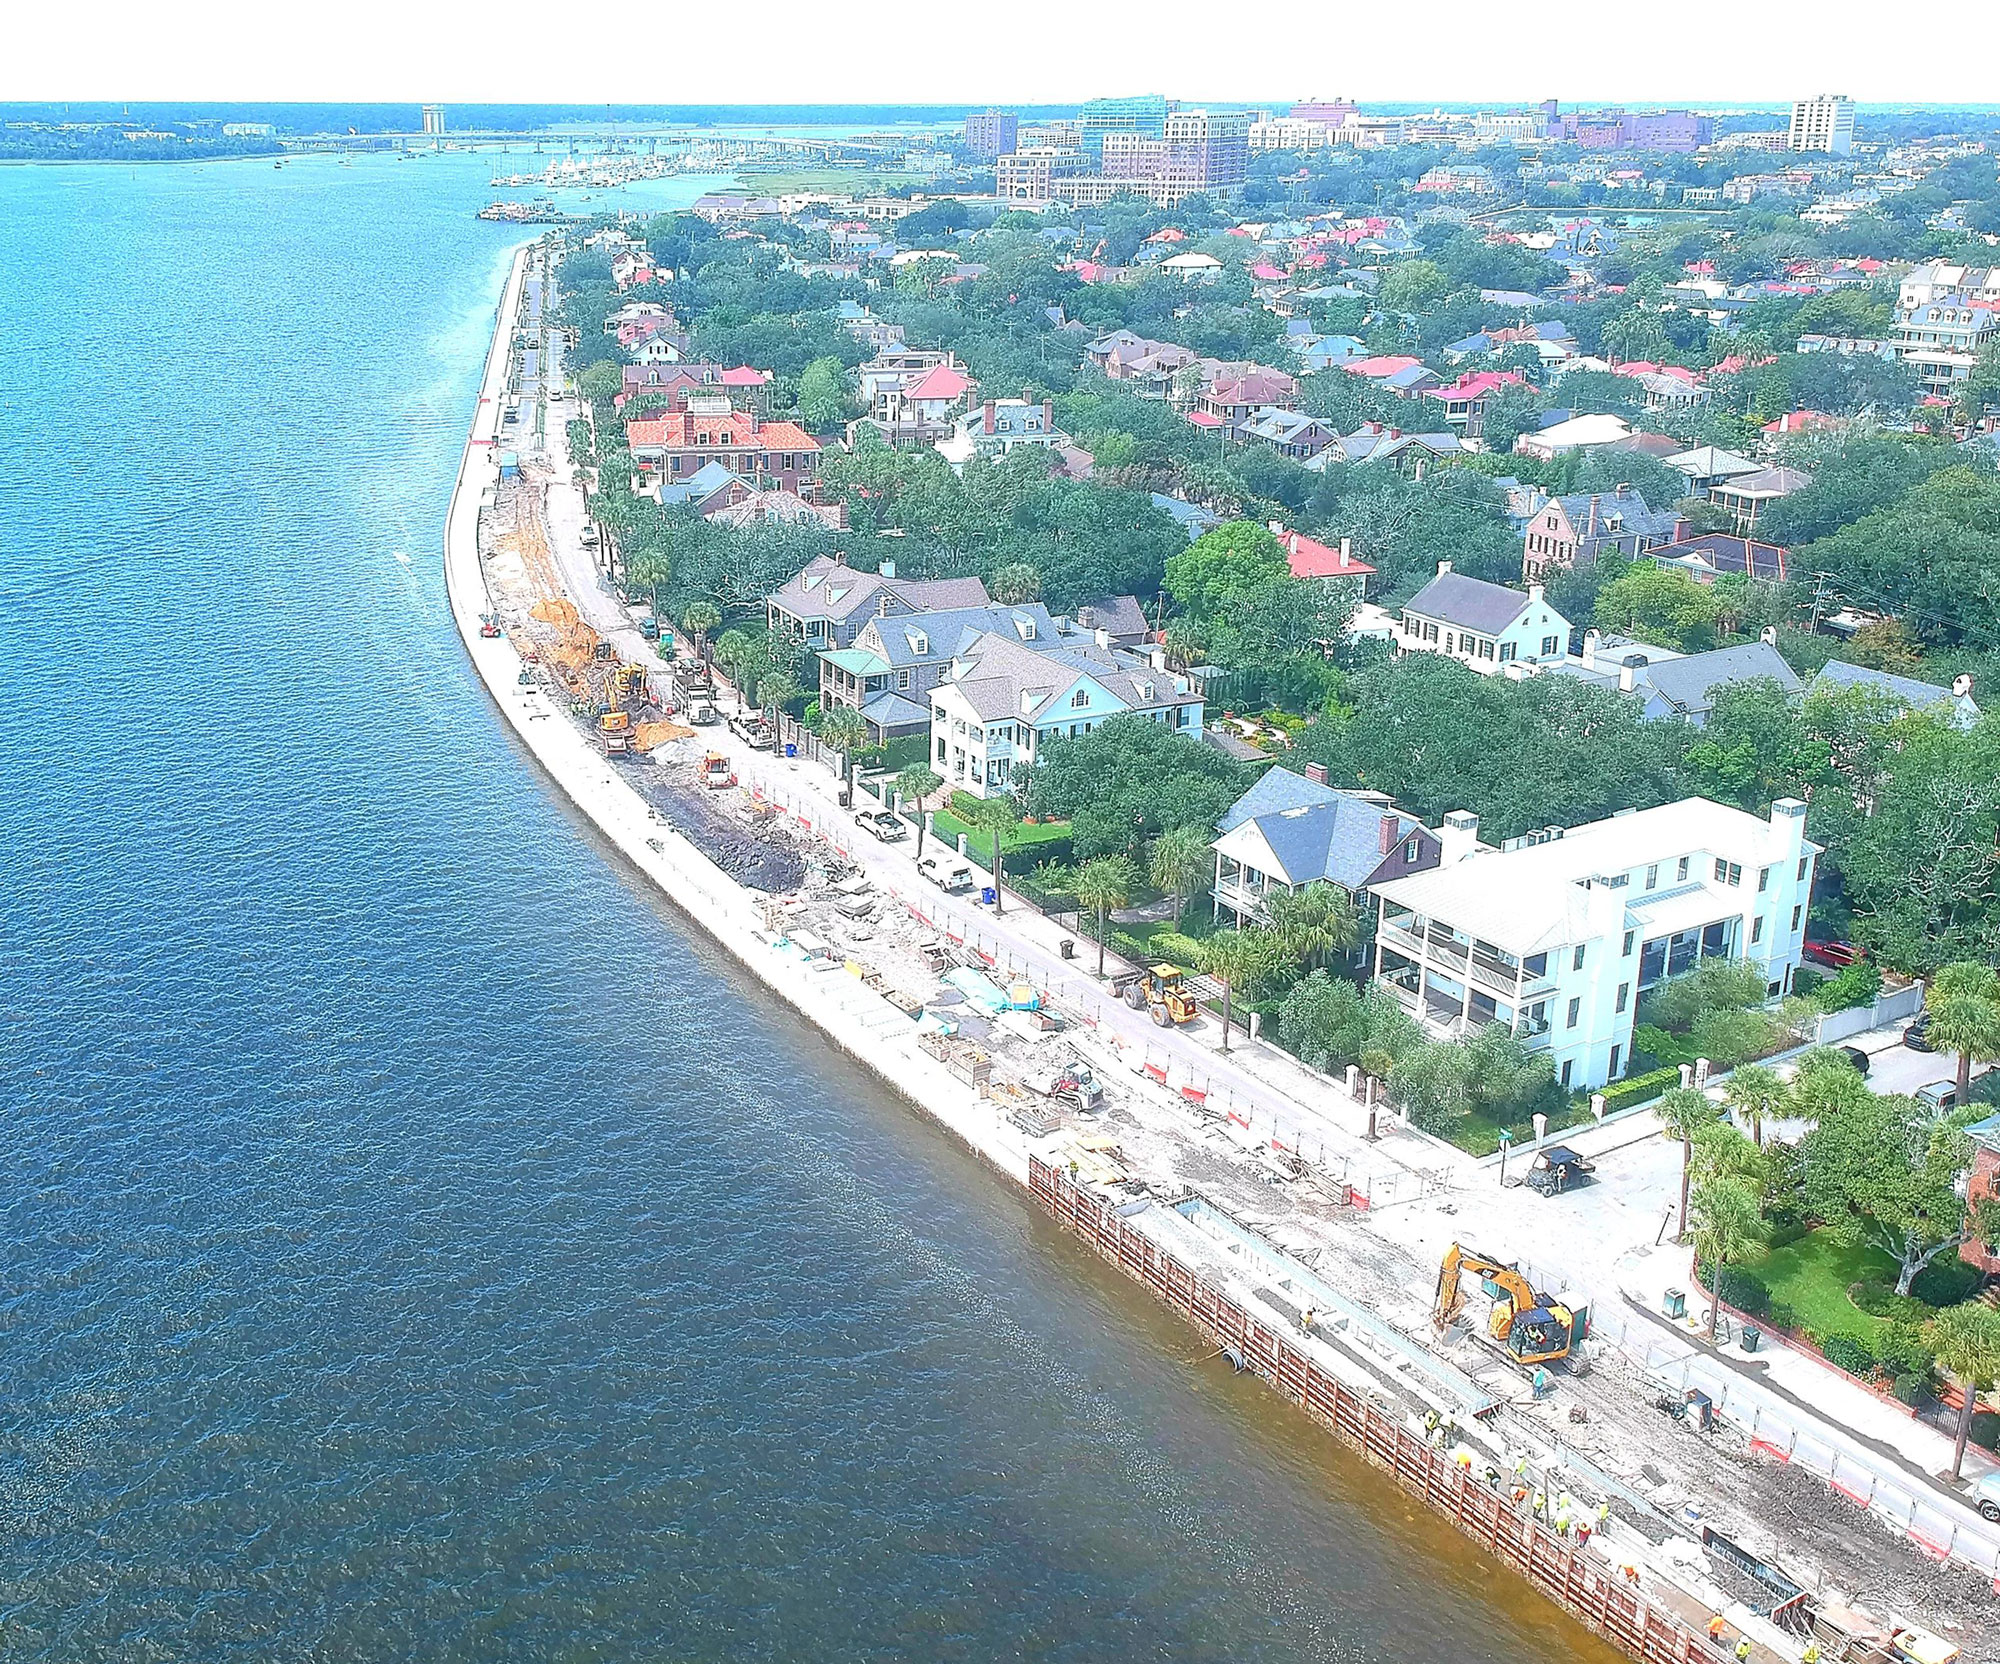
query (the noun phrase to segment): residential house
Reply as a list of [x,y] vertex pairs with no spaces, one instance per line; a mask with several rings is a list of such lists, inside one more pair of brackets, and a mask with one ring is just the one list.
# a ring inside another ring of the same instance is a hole
[[1703,446],[1673,454],[1663,459],[1666,465],[1688,476],[1691,495],[1707,494],[1715,485],[1762,471],[1762,464],[1715,446]]
[[977,408],[959,415],[934,447],[958,473],[975,457],[993,459],[1009,454],[1016,446],[1071,447],[1071,440],[1054,426],[1051,402],[1035,403],[1019,399],[987,400]]
[[1331,462],[1387,464],[1409,477],[1420,479],[1435,464],[1454,461],[1466,453],[1459,436],[1451,432],[1412,434],[1374,421],[1341,438],[1303,466],[1321,472]]
[[2000,335],[2000,301],[1977,303],[1932,303],[1898,313],[1893,342],[1897,357],[1913,367],[1923,391],[1948,395],[1954,383],[1968,379],[1985,344]]
[[818,697],[823,710],[842,705],[860,712],[876,742],[927,729],[931,719],[929,697],[958,653],[988,634],[1010,634],[1022,642],[1050,644],[1058,640],[1057,623],[1040,604],[1006,607],[989,604],[909,613],[881,613],[867,618],[848,645],[820,651]]
[[754,491],[723,506],[704,513],[719,524],[740,528],[756,525],[821,525],[834,530],[846,529],[848,522],[845,504],[809,502],[788,489]]
[[1395,640],[1398,653],[1421,651],[1444,654],[1483,674],[1497,674],[1509,665],[1533,666],[1562,658],[1570,636],[1570,624],[1547,603],[1541,584],[1531,584],[1526,592],[1455,573],[1449,560],[1438,564],[1437,575],[1403,606]]
[[1748,536],[1770,504],[1811,485],[1812,477],[1803,471],[1785,466],[1778,466],[1716,482],[1708,492],[1709,499],[1735,514],[1737,534]]
[[1447,426],[1467,439],[1477,439],[1483,434],[1483,417],[1488,401],[1503,388],[1524,385],[1523,378],[1512,372],[1485,371],[1460,376],[1454,383],[1426,388],[1421,396],[1438,403]]
[[1797,695],[1804,686],[1774,645],[1775,632],[1766,631],[1766,638],[1690,654],[1615,637],[1605,638],[1587,631],[1581,656],[1546,667],[1550,671],[1641,698],[1646,720],[1684,720],[1697,727],[1704,726],[1720,690],[1758,680],[1774,681],[1787,696]]
[[1298,410],[1300,399],[1297,379],[1281,371],[1250,364],[1222,366],[1205,384],[1190,419],[1203,418],[1196,425],[1237,430],[1251,415],[1266,409],[1286,411]]
[[1320,335],[1306,334],[1289,338],[1288,343],[1307,373],[1319,373],[1332,368],[1341,368],[1368,355],[1366,346],[1355,337],[1343,335]]
[[1343,537],[1337,548],[1317,541],[1274,521],[1268,527],[1277,538],[1286,556],[1290,575],[1298,580],[1351,585],[1357,600],[1376,574],[1376,568],[1352,555],[1350,539]]
[[872,397],[871,413],[850,424],[846,433],[850,449],[865,430],[895,449],[918,449],[930,447],[949,434],[953,418],[959,413],[975,383],[950,354],[899,353],[893,357],[921,357],[941,360],[924,366],[888,371],[879,368],[881,360],[864,368],[863,387]]
[[1095,339],[1086,346],[1086,356],[1111,380],[1124,384],[1125,389],[1138,397],[1160,400],[1172,398],[1176,376],[1200,362],[1197,354],[1179,344],[1150,340],[1123,329]]
[[1656,565],[1675,567],[1703,584],[1712,583],[1718,576],[1741,575],[1774,582],[1785,580],[1789,553],[1778,545],[1723,533],[1690,533],[1680,521],[1680,533],[1672,542],[1649,549],[1648,556]]
[[1441,863],[1432,870],[1379,882],[1374,975],[1433,1035],[1463,1034],[1497,1022],[1552,1059],[1562,1087],[1587,1091],[1620,1077],[1631,1062],[1636,1012],[1646,991],[1708,958],[1737,959],[1756,967],[1771,997],[1789,992],[1799,962],[1820,846],[1805,838],[1806,804],[1790,797],[1774,802],[1767,820],[1699,797],[1566,829],[1552,828],[1496,849],[1478,843],[1478,817],[1461,812],[1444,817]]
[[1340,439],[1337,429],[1321,420],[1298,411],[1266,406],[1254,412],[1237,426],[1236,433],[1243,441],[1261,444],[1295,461],[1306,462]]
[[983,582],[976,577],[922,580],[898,577],[893,560],[882,563],[880,571],[870,572],[851,567],[841,558],[817,556],[767,599],[767,626],[772,633],[822,649],[851,646],[867,620],[879,616],[898,616],[991,604]]
[[1053,739],[1080,737],[1116,715],[1144,714],[1194,738],[1203,731],[1203,696],[1199,676],[1167,668],[1163,648],[1144,656],[1074,638],[1045,648],[997,631],[981,636],[957,654],[931,697],[932,767],[953,787],[984,797],[1009,790],[1017,767],[1031,767]]
[[1218,821],[1211,899],[1217,919],[1229,912],[1238,925],[1267,921],[1266,900],[1275,891],[1290,891],[1317,882],[1335,885],[1352,897],[1365,931],[1373,926],[1375,909],[1370,892],[1375,884],[1437,867],[1442,856],[1439,838],[1379,793],[1340,790],[1327,786],[1324,765],[1309,764],[1304,775],[1279,767],[1269,768]]
[[1092,636],[1100,647],[1143,649],[1153,641],[1154,633],[1137,598],[1130,595],[1099,597],[1079,604],[1074,615],[1077,629]]
[[1221,518],[1205,507],[1168,495],[1155,492],[1150,495],[1154,507],[1171,516],[1183,526],[1191,543],[1208,531],[1214,529],[1222,523]]
[[666,410],[685,410],[691,397],[719,395],[727,400],[732,408],[753,409],[761,413],[765,410],[771,373],[746,366],[728,368],[714,363],[644,362],[623,367],[621,391],[614,400],[614,407],[620,409],[633,398],[643,396],[652,402],[664,397]]
[[647,494],[654,495],[662,507],[689,506],[705,518],[730,508],[756,494],[757,486],[719,461],[709,461],[684,478],[670,480],[656,475]]
[[1389,391],[1411,398],[1440,383],[1440,379],[1419,359],[1406,355],[1380,355],[1346,363],[1342,367],[1346,373],[1371,381]]
[[1633,487],[1620,483],[1612,493],[1576,493],[1548,499],[1524,532],[1524,578],[1541,581],[1552,570],[1589,568],[1605,552],[1631,559],[1673,539],[1681,521],[1672,511],[1655,511]]
[[1588,414],[1560,421],[1536,432],[1522,434],[1513,446],[1516,453],[1544,460],[1548,460],[1572,450],[1610,444],[1630,438],[1633,430],[1622,418],[1609,414]]
[[820,445],[794,422],[765,420],[755,411],[735,411],[725,395],[690,394],[684,408],[652,414],[626,422],[627,442],[637,474],[634,486],[660,481],[668,485],[686,479],[710,462],[721,462],[762,490],[791,490],[809,502],[817,499]]
[[1812,692],[1838,691],[1861,686],[1908,705],[1913,710],[1942,712],[1953,726],[1967,730],[1980,719],[1980,708],[1973,698],[1974,678],[1968,674],[1957,675],[1949,689],[1915,679],[1835,660],[1823,666],[1812,682]]

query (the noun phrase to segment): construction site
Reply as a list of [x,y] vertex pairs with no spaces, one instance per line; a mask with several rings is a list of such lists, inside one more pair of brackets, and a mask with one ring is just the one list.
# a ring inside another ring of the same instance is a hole
[[[1104,1006],[1127,993],[1168,1028],[1197,1018],[1193,994],[1143,970],[1123,985],[1035,969],[914,874],[857,857],[856,830],[753,778],[715,726],[718,688],[702,659],[648,637],[644,653],[599,610],[597,628],[579,611],[550,540],[549,493],[561,470],[533,454],[503,465],[480,499],[476,549],[489,603],[478,634],[506,638],[520,656],[517,685],[501,694],[518,724],[569,724],[666,827],[758,899],[757,946],[801,980],[871,994],[851,1007],[886,1045],[917,1048],[991,1114],[994,1137],[1041,1206],[1216,1341],[1215,1368],[1253,1369],[1633,1657],[2000,1662],[1992,1576],[1920,1548],[1719,1413],[1704,1394],[1602,1337],[1614,1315],[1462,1240],[1439,1264],[1385,1236],[1378,1204],[1350,1185],[1345,1163],[1299,1139],[1287,1147],[1157,1064],[1103,1022]],[[1417,1183],[1398,1208],[1427,1214],[1451,1237],[1463,1196],[1443,1180]]]

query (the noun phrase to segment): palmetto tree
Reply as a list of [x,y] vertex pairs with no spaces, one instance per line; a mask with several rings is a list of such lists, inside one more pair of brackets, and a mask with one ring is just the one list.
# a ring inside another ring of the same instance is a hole
[[1677,1240],[1685,1236],[1688,1226],[1693,1141],[1698,1130],[1717,1119],[1715,1106],[1699,1091],[1682,1088],[1665,1093],[1654,1109],[1665,1133],[1681,1141],[1683,1152]]
[[1992,1387],[2000,1375],[2000,1314],[1975,1301],[1941,1311],[1930,1325],[1930,1338],[1938,1364],[1958,1381],[1963,1395],[1956,1436],[1953,1477],[1959,1477],[1978,1390]]
[[822,712],[820,727],[821,738],[842,754],[842,783],[852,782],[853,754],[867,742],[867,728],[864,719],[852,707],[836,705]]
[[1352,899],[1344,889],[1323,881],[1316,881],[1295,889],[1273,889],[1266,894],[1264,905],[1271,932],[1283,950],[1310,969],[1324,964],[1328,958],[1351,949],[1359,934],[1359,924]]
[[994,908],[996,916],[1001,914],[1004,883],[1002,840],[1006,832],[1020,820],[1019,809],[1011,795],[1002,791],[985,797],[960,796],[958,811],[970,825],[991,835],[991,869],[994,879]]
[[1781,1117],[1790,1105],[1791,1095],[1786,1082],[1772,1069],[1758,1064],[1745,1064],[1734,1071],[1724,1089],[1724,1100],[1727,1105],[1747,1117],[1751,1124],[1753,1142],[1762,1147],[1764,1119]]
[[1101,978],[1104,973],[1108,917],[1112,911],[1125,905],[1139,877],[1136,865],[1122,853],[1095,857],[1076,867],[1067,886],[1079,905],[1095,913],[1097,920],[1098,954],[1097,975]]
[[766,671],[759,680],[757,691],[760,706],[768,713],[771,726],[775,730],[779,711],[787,704],[801,695],[804,690],[795,678],[787,671],[780,669]]
[[1202,944],[1202,970],[1222,984],[1224,994],[1222,1050],[1228,1052],[1234,993],[1251,986],[1270,970],[1282,951],[1270,933],[1253,928],[1221,930]]
[[918,835],[916,857],[922,859],[925,823],[925,802],[945,784],[943,778],[924,764],[911,764],[900,772],[895,783],[895,789],[904,802],[915,804],[917,811]]
[[1174,897],[1174,930],[1180,929],[1186,899],[1212,873],[1214,859],[1208,842],[1198,826],[1168,828],[1155,838],[1149,853],[1149,875],[1153,884]]
[[1714,1178],[1705,1181],[1694,1191],[1691,1234],[1696,1261],[1709,1267],[1711,1297],[1707,1338],[1714,1340],[1720,1304],[1723,1268],[1732,1263],[1740,1263],[1767,1235],[1756,1197],[1749,1186],[1736,1179]]
[[1958,1053],[1957,1085],[1960,1103],[1969,1097],[1972,1062],[2000,1060],[2000,978],[1991,967],[1974,962],[1957,962],[1940,967],[1926,991],[1925,1004],[1930,1042],[1939,1049]]
[[700,645],[706,642],[720,622],[720,613],[716,607],[706,601],[695,601],[685,608],[682,617],[683,629],[697,639],[697,653],[699,657]]

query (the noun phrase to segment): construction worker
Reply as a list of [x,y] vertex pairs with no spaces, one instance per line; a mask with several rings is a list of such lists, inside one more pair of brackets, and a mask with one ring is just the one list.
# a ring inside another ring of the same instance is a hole
[[1708,1626],[1708,1637],[1711,1643],[1719,1648],[1722,1643],[1723,1633],[1726,1626],[1724,1618],[1719,1613],[1711,1617]]
[[1525,1478],[1529,1464],[1527,1455],[1524,1453],[1517,1456],[1513,1465],[1513,1476],[1518,1481]]
[[1821,1654],[1820,1648],[1816,1640],[1809,1640],[1801,1656],[1801,1664],[1820,1664]]
[[1752,1644],[1748,1636],[1741,1636],[1738,1641],[1734,1654],[1735,1664],[1747,1664],[1752,1656]]
[[1533,1495],[1531,1506],[1531,1511],[1538,1519],[1546,1514],[1546,1495],[1538,1488]]
[[1559,1501],[1555,1520],[1555,1524],[1558,1535],[1566,1538],[1570,1533],[1571,1517],[1567,1501]]
[[1315,1316],[1315,1309],[1309,1306],[1305,1309],[1302,1322],[1302,1327],[1305,1333],[1311,1334],[1314,1326]]

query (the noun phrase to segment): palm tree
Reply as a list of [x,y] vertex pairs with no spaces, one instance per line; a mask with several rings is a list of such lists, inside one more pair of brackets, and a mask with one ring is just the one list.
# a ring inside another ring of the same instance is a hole
[[1763,1124],[1766,1118],[1781,1118],[1790,1103],[1790,1091],[1785,1081],[1772,1069],[1758,1064],[1744,1064],[1734,1071],[1725,1087],[1724,1102],[1732,1109],[1747,1117],[1751,1123],[1753,1140],[1760,1148],[1763,1143]]
[[1317,967],[1334,954],[1347,952],[1359,935],[1359,924],[1351,897],[1344,889],[1324,881],[1314,881],[1296,889],[1273,889],[1266,894],[1264,905],[1271,931],[1285,951],[1309,968]]
[[697,656],[701,656],[701,649],[720,622],[720,613],[716,607],[706,601],[696,601],[688,605],[682,616],[682,623],[685,631],[697,639]]
[[858,712],[846,705],[836,705],[823,711],[820,724],[820,737],[842,754],[842,784],[852,784],[854,753],[867,743],[867,724]]
[[740,709],[746,702],[744,696],[745,670],[755,653],[750,637],[741,630],[733,629],[726,632],[714,643],[713,657],[735,687]]
[[896,779],[895,790],[905,803],[914,803],[917,809],[918,836],[916,854],[918,860],[922,858],[925,826],[924,802],[945,785],[943,778],[923,763],[917,763],[904,768]]
[[1271,934],[1263,930],[1231,928],[1219,931],[1203,944],[1201,969],[1222,984],[1224,993],[1222,1051],[1229,1051],[1234,992],[1250,986],[1269,971],[1280,950]]
[[1031,603],[1039,599],[1041,591],[1041,575],[1034,566],[1024,563],[1011,563],[998,568],[992,575],[988,583],[989,594],[996,603],[1010,606]]
[[1939,1049],[1958,1053],[1957,1085],[1960,1103],[1969,1097],[1971,1068],[1974,1060],[1991,1061],[2000,1058],[2000,978],[1991,967],[1974,962],[1958,962],[1941,967],[1926,990],[1925,1004],[1930,1042]]
[[1019,821],[1019,810],[1012,796],[1004,791],[980,798],[961,793],[955,806],[959,814],[976,829],[990,832],[992,854],[991,869],[994,879],[994,906],[996,917],[1001,913],[1004,881],[1002,840],[1006,832]]
[[1688,1226],[1689,1203],[1693,1142],[1698,1129],[1716,1120],[1716,1108],[1703,1093],[1685,1087],[1667,1092],[1654,1107],[1665,1134],[1680,1139],[1683,1151],[1677,1240],[1685,1236]]
[[761,707],[769,713],[769,722],[775,733],[778,713],[784,706],[801,695],[805,691],[791,673],[782,669],[770,669],[759,678],[757,693]]
[[1104,974],[1109,912],[1125,905],[1139,877],[1136,865],[1124,854],[1111,854],[1094,858],[1079,865],[1070,877],[1067,887],[1080,906],[1096,913],[1098,948],[1097,975],[1101,978]]
[[1208,841],[1196,825],[1168,828],[1154,839],[1149,855],[1149,877],[1156,887],[1171,894],[1174,900],[1174,928],[1179,932],[1185,902],[1192,890],[1213,871],[1213,858]]
[[2000,1376],[2000,1313],[1978,1302],[1970,1302],[1941,1311],[1930,1325],[1930,1338],[1938,1364],[1958,1381],[1963,1395],[1956,1437],[1953,1478],[1959,1477],[1978,1390],[1993,1387]]
[[1697,1262],[1709,1268],[1711,1295],[1707,1339],[1714,1341],[1720,1304],[1724,1267],[1745,1258],[1767,1235],[1755,1195],[1747,1185],[1735,1179],[1716,1178],[1705,1181],[1694,1193],[1692,1241]]

